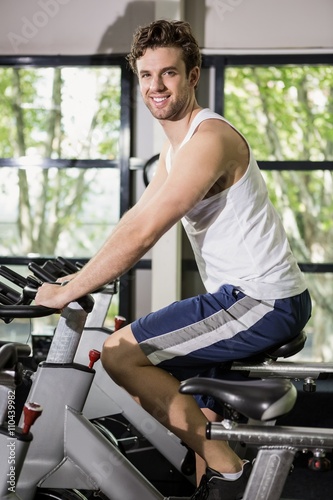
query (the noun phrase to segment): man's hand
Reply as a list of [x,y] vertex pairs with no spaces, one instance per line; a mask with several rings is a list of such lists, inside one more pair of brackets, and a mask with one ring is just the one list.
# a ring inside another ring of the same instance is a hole
[[61,277],[56,280],[57,283],[61,283],[70,281],[76,277],[78,275],[79,271],[77,272],[69,275],[63,276]]
[[40,305],[56,309],[61,310],[67,306],[70,301],[68,300],[66,290],[66,286],[63,286],[55,284],[44,283],[38,290],[36,295],[35,300],[36,305]]

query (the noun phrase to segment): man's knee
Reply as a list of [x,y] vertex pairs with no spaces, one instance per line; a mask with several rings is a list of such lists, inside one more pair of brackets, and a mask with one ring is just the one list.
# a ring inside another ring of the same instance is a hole
[[106,343],[104,343],[101,353],[101,357],[100,358],[103,368],[111,375],[113,370],[113,360],[115,356],[114,350],[111,346]]
[[130,366],[134,366],[136,361],[138,345],[129,330],[125,331],[126,327],[118,332],[112,333],[104,343],[101,354],[101,361],[104,368],[107,372],[115,381],[120,378],[128,376],[127,375],[128,370],[130,370]]
[[123,371],[124,365],[124,355],[123,350],[118,343],[114,343],[111,338],[113,336],[111,335],[104,344],[101,353],[101,358],[100,358],[102,365],[105,370],[114,381],[117,382]]

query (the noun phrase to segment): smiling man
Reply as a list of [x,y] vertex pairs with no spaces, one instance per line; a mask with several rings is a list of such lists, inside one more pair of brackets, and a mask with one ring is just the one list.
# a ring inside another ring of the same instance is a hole
[[148,412],[157,418],[200,456],[206,468],[192,500],[238,500],[242,497],[252,465],[242,461],[225,442],[207,440],[205,436],[207,417],[213,418],[217,409],[214,402],[179,393],[179,381],[197,375],[215,377],[220,363],[249,356],[295,337],[308,321],[311,313],[311,301],[302,275],[291,251],[281,222],[268,197],[266,186],[249,145],[243,135],[222,117],[208,109],[201,108],[196,99],[195,90],[199,81],[201,60],[199,48],[187,22],[160,20],[139,28],[135,34],[128,60],[138,79],[143,100],[153,116],[162,126],[166,136],[156,174],[136,205],[126,213],[98,253],[63,287],[45,284],[38,291],[35,303],[60,309],[70,302],[119,277],[131,268],[158,240],[168,229],[181,220],[192,245],[199,271],[207,293],[180,301],[137,320],[111,335],[105,344],[102,354],[102,363],[110,377],[135,397]]

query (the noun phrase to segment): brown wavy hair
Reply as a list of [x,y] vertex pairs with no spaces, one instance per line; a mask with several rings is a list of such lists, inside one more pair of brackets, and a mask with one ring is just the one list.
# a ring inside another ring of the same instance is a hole
[[192,33],[190,24],[184,21],[177,21],[157,20],[145,26],[138,28],[134,34],[130,53],[125,57],[133,72],[137,75],[136,61],[145,54],[147,49],[154,49],[162,47],[173,47],[180,48],[183,53],[183,59],[185,63],[187,76],[191,69],[197,66],[201,67],[201,53],[197,42]]

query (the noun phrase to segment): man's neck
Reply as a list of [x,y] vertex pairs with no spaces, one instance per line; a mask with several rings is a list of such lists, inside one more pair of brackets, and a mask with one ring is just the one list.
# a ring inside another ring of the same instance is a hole
[[195,102],[193,107],[185,112],[184,115],[177,120],[159,120],[159,124],[160,123],[171,145],[173,150],[176,151],[184,139],[190,127],[192,121],[196,115],[202,108]]

